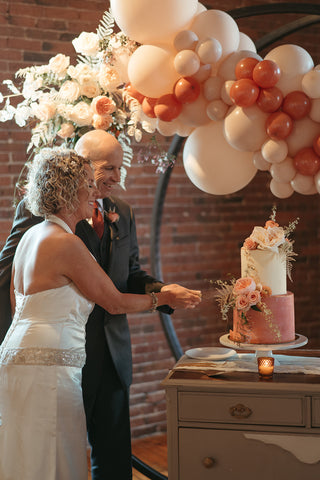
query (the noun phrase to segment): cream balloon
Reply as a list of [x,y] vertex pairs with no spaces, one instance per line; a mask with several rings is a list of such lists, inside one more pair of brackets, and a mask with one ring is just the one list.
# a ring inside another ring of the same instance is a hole
[[293,123],[293,128],[291,133],[286,139],[289,154],[292,158],[296,155],[298,151],[305,147],[311,146],[314,138],[319,132],[319,124],[315,122],[308,117],[304,118]]
[[288,157],[285,157],[287,158],[283,161],[279,163],[275,163],[271,165],[270,172],[275,181],[280,182],[286,183],[291,181],[295,176],[297,172],[293,162],[292,158]]
[[186,50],[195,50],[196,47],[198,43],[198,37],[193,31],[189,30],[183,30],[178,33],[174,39],[174,46],[177,51]]
[[260,61],[263,59],[256,53],[252,51],[246,50],[240,50],[233,53],[228,56],[220,65],[218,71],[218,75],[222,78],[227,81],[232,80],[236,80],[235,69],[236,66],[239,61],[245,58],[255,58]]
[[219,195],[227,195],[240,190],[250,183],[257,171],[252,162],[252,153],[239,152],[233,149],[226,141],[223,134],[223,122],[210,122],[209,124],[196,128],[187,139],[184,147],[183,156],[184,167],[187,175],[193,184],[201,190],[210,194]]
[[301,90],[303,76],[313,68],[314,64],[311,56],[306,50],[299,46],[290,44],[280,45],[269,52],[265,57],[266,60],[272,60],[277,64],[281,71],[280,78],[275,86],[280,89],[285,97],[291,91]]
[[190,135],[194,130],[194,127],[188,126],[184,124],[180,121],[177,118],[177,134],[182,137],[186,137]]
[[222,53],[222,47],[220,43],[217,39],[213,38],[209,38],[198,42],[198,44],[196,48],[196,52],[199,56],[200,60],[203,64],[212,64],[217,62],[220,60]]
[[260,149],[262,145],[266,140],[268,138],[265,129],[265,125],[267,114],[263,113],[258,107],[253,106],[244,109],[240,107],[234,108],[226,117],[224,121],[224,133],[226,138],[230,145],[239,150],[244,151],[249,151],[253,152]]
[[319,194],[320,194],[320,172],[319,172],[315,175],[314,179],[316,188]]
[[201,92],[197,99],[193,102],[189,104],[184,104],[182,111],[178,118],[180,122],[187,126],[195,128],[200,126],[204,125],[210,121],[210,119],[207,114],[207,107],[208,103]]
[[174,120],[170,122],[168,122],[162,121],[158,119],[157,121],[157,125],[156,127],[160,134],[167,137],[168,136],[170,137],[176,133],[178,125],[176,121]]
[[192,77],[200,83],[202,83],[204,82],[210,77],[212,69],[211,64],[203,64],[205,65],[200,65],[200,67],[198,70]]
[[197,15],[205,11],[207,11],[207,9],[204,5],[199,2],[198,3],[197,10],[196,15]]
[[152,45],[143,45],[136,49],[130,58],[128,66],[128,73],[129,79],[133,87],[145,96],[153,98],[157,98],[163,95],[171,92],[175,83],[178,79],[179,75],[174,67],[174,55],[171,49]]
[[317,190],[313,176],[308,176],[297,173],[291,182],[291,185],[296,192],[302,194],[307,195],[311,195],[317,193]]
[[240,38],[239,43],[238,50],[245,50],[249,51],[256,52],[256,47],[252,39],[246,34],[242,32],[239,33]]
[[219,100],[214,100],[209,103],[206,111],[208,116],[211,120],[218,121],[224,119],[228,111],[229,107],[228,105],[223,102],[224,101],[217,99]]
[[215,77],[211,76],[204,82],[203,87],[203,93],[206,100],[210,101],[220,99],[220,94],[223,83],[223,79],[220,77]]
[[288,149],[287,143],[283,140],[277,140],[269,139],[264,142],[261,148],[262,155],[265,160],[271,163],[278,163],[282,162],[287,157]]
[[220,95],[221,95],[221,99],[227,104],[231,106],[235,104],[234,103],[231,98],[230,95],[230,90],[232,86],[235,82],[235,80],[226,80],[222,85]]
[[315,69],[311,70],[304,75],[302,79],[302,88],[303,92],[311,98],[316,99],[316,98],[320,98],[320,70],[315,68]]
[[174,67],[177,73],[181,76],[190,76],[194,74],[199,71],[200,65],[200,60],[198,54],[191,50],[182,50],[175,55],[174,62]]
[[273,179],[272,179],[270,183],[270,190],[273,195],[277,197],[282,199],[290,197],[294,192],[294,190],[291,185],[290,183],[282,182],[278,182]]
[[311,100],[311,109],[309,113],[309,117],[315,122],[316,122],[320,123],[320,98],[315,99]]
[[190,29],[198,35],[200,41],[209,38],[214,38],[218,40],[222,47],[222,58],[224,58],[238,48],[239,42],[239,30],[236,22],[230,15],[223,11],[211,9],[203,12],[196,16],[191,24]]
[[110,0],[110,4],[113,16],[120,29],[130,38],[142,44],[172,43],[173,39],[177,32],[187,26],[196,14],[198,8],[198,4],[197,0],[153,0],[151,5],[149,0]]
[[259,170],[263,171],[267,171],[270,169],[271,165],[269,162],[264,159],[262,155],[260,150],[259,150],[253,153],[253,163],[255,167]]

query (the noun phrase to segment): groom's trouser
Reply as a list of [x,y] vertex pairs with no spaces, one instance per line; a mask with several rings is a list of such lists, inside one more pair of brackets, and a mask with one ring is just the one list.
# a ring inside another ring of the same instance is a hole
[[[106,347],[102,370],[99,381],[99,385],[95,392],[90,391],[88,388],[84,387],[84,401],[87,419],[88,438],[92,449],[91,454],[91,468],[92,480],[132,480],[131,441],[129,405],[129,391],[124,389],[115,370],[108,348]],[[84,371],[84,381],[90,372]]]

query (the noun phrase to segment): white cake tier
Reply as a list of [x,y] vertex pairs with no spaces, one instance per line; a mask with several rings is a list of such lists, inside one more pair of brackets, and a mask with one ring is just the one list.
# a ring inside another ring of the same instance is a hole
[[244,277],[251,276],[258,283],[270,287],[272,291],[272,295],[283,295],[287,293],[286,272],[286,256],[270,250],[249,250],[243,247],[241,249],[241,276]]

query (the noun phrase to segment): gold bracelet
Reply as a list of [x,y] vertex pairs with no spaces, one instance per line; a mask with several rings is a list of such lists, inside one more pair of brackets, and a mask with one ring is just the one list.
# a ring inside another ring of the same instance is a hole
[[152,313],[156,311],[158,304],[158,299],[155,293],[153,292],[147,294],[152,298],[152,305],[150,311]]

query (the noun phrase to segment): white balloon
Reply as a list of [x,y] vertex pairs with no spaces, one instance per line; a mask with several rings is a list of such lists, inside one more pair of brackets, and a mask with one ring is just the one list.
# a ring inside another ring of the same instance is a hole
[[198,3],[197,10],[196,15],[197,15],[205,11],[207,11],[207,9],[204,5],[199,2]]
[[270,183],[270,190],[273,195],[279,198],[287,198],[291,196],[294,192],[294,190],[291,185],[290,183],[282,182],[278,182],[273,179],[272,179]]
[[275,86],[280,89],[285,97],[291,91],[301,90],[302,79],[304,75],[312,69],[314,65],[312,58],[308,52],[301,47],[296,45],[287,44],[285,45],[280,45],[269,52],[265,57],[265,59],[274,61],[277,64],[281,71],[280,78]]
[[293,128],[291,133],[286,139],[289,154],[292,158],[296,155],[298,151],[305,147],[311,146],[314,138],[319,132],[319,124],[313,121],[308,117],[302,118],[304,119],[293,121]]
[[196,47],[198,43],[198,37],[193,31],[189,30],[181,30],[176,36],[174,40],[174,47],[175,47],[177,51],[185,50],[186,49],[191,50],[195,50]]
[[283,140],[277,140],[269,139],[264,142],[261,148],[262,155],[265,160],[271,163],[279,163],[283,161],[287,157],[288,149],[287,143]]
[[288,157],[286,157],[286,159],[280,163],[275,163],[271,165],[270,172],[275,181],[280,182],[286,183],[291,181],[295,176],[297,172],[293,162],[292,158]]
[[212,68],[210,64],[203,64],[205,65],[200,65],[200,67],[198,71],[193,75],[191,76],[195,79],[200,83],[202,83],[204,82],[210,77]]
[[194,74],[199,70],[200,66],[200,60],[198,55],[194,51],[190,50],[182,50],[175,55],[174,62],[174,67],[178,74],[182,76],[190,76]]
[[183,137],[187,137],[188,136],[194,131],[194,127],[188,126],[179,121],[178,120],[177,132],[176,132],[179,136]]
[[202,63],[207,64],[205,63],[212,64],[217,62],[220,60],[222,53],[222,47],[220,43],[217,39],[213,38],[209,38],[203,40],[199,42],[196,48],[196,51]]
[[211,120],[218,121],[223,119],[226,115],[229,107],[223,101],[218,99],[219,100],[214,100],[209,103],[206,111],[208,116]]
[[312,176],[303,175],[299,173],[297,173],[291,182],[291,185],[296,192],[302,194],[308,195],[317,193],[317,189],[315,184],[314,177]]
[[195,17],[191,25],[190,29],[194,31],[198,36],[200,40],[202,40],[209,37],[217,39],[220,43],[222,47],[222,58],[224,58],[238,48],[239,42],[239,30],[236,22],[230,15],[225,12],[218,10],[211,9],[201,13]]
[[256,53],[252,51],[246,50],[239,50],[229,55],[220,65],[218,71],[218,75],[227,81],[232,80],[236,80],[235,69],[236,66],[239,61],[245,58],[255,58],[260,61],[263,59]]
[[234,103],[230,96],[230,90],[232,86],[235,82],[234,80],[229,80],[224,82],[221,88],[221,93],[220,91],[221,98],[224,102],[230,106],[233,106],[234,104]]
[[171,93],[173,86],[180,76],[175,69],[173,64],[174,58],[172,50],[162,47],[151,45],[142,45],[134,52],[130,58],[128,66],[128,73],[129,79],[133,87],[145,96],[153,98],[157,98],[164,94]]
[[118,26],[128,37],[142,44],[171,43],[178,30],[182,30],[193,18],[197,11],[198,5],[197,0],[152,0],[152,8],[150,5],[150,0],[110,0],[110,4],[113,16]]
[[262,171],[267,171],[270,169],[271,165],[269,162],[264,159],[262,155],[260,150],[253,153],[253,163],[256,168]]
[[204,126],[196,128],[187,139],[185,145],[183,153],[183,160],[186,173],[192,183],[201,190],[208,193],[216,195],[225,195],[233,193],[242,189],[252,180],[257,171],[252,162],[252,154],[235,151],[226,141],[223,135],[223,122],[211,122]]
[[316,99],[311,100],[311,109],[309,113],[309,117],[315,122],[319,122],[320,124],[320,98]]
[[303,76],[302,81],[302,88],[303,92],[311,98],[315,99],[320,97],[320,70],[316,69],[313,69],[308,72]]
[[157,127],[156,127],[160,134],[164,136],[171,136],[175,134],[178,126],[174,119],[172,122],[168,122],[162,121],[158,119],[157,122]]
[[210,101],[220,99],[220,94],[223,83],[223,81],[221,77],[215,77],[211,76],[204,82],[203,87],[203,93],[206,100]]
[[187,126],[194,128],[199,126],[204,125],[210,121],[210,119],[207,114],[207,107],[208,103],[201,92],[197,99],[193,102],[189,104],[184,104],[181,113],[178,118],[180,122]]
[[239,150],[244,151],[249,151],[253,152],[260,149],[262,145],[266,140],[268,138],[265,129],[265,122],[268,115],[261,111],[256,105],[244,109],[240,107],[234,108],[226,117],[224,121],[224,130],[225,136],[230,145]]
[[249,50],[247,51],[257,52],[256,47],[253,41],[249,36],[242,32],[240,32],[239,35],[240,35],[240,39],[239,43],[238,50]]

